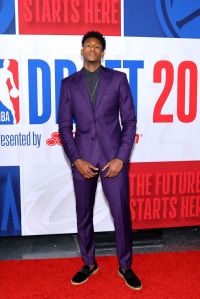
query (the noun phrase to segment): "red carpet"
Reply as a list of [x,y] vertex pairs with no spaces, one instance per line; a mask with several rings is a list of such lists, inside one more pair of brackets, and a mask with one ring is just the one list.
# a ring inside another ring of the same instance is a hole
[[158,299],[156,298],[177,299],[195,299],[200,298],[200,251],[191,251],[193,252],[173,253],[143,254],[138,254],[134,256],[134,269],[143,282],[143,289],[140,291],[135,291],[128,288],[125,284],[122,278],[118,277],[117,270],[118,265],[116,257],[96,257],[99,264],[99,272],[91,277],[85,284],[78,286],[71,285],[70,280],[72,275],[79,269],[82,264],[82,260],[77,258],[65,259],[29,260],[25,261],[4,261],[0,262],[0,299],[74,299],[85,298],[92,299],[96,298],[107,299],[115,298],[118,299],[125,298]]

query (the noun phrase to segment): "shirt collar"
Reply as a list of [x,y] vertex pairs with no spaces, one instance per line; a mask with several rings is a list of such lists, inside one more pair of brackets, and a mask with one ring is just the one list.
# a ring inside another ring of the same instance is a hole
[[84,75],[87,77],[88,76],[94,76],[99,75],[102,67],[101,65],[93,72],[92,72],[88,70],[84,67],[83,68]]

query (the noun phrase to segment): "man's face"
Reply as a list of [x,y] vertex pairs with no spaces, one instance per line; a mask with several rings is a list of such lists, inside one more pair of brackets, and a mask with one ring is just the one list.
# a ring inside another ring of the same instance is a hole
[[84,62],[101,62],[101,60],[104,54],[101,42],[97,39],[92,37],[87,39],[86,40],[84,44],[82,49],[81,50],[81,55],[83,56],[84,60]]

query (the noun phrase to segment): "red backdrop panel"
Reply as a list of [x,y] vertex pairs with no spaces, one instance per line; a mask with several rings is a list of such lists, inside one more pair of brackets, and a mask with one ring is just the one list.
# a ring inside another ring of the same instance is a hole
[[187,226],[193,226],[200,225],[200,161],[187,161],[183,162],[157,162],[135,163],[131,163],[129,176],[130,182],[130,199],[132,222],[134,230],[136,229],[170,227]]
[[96,30],[102,32],[104,35],[117,36],[121,35],[121,0],[69,0],[65,1],[61,0],[42,0],[44,1],[36,0],[32,1],[28,0],[18,0],[19,22],[19,34],[55,34],[81,35],[91,30]]

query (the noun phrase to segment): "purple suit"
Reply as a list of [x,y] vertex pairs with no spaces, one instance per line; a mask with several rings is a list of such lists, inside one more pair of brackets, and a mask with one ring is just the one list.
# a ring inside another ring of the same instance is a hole
[[[107,170],[100,172],[103,190],[109,204],[114,221],[116,237],[117,253],[120,266],[125,269],[131,268],[132,253],[131,242],[131,225],[129,201],[128,170],[128,162],[134,141],[136,128],[136,120],[130,88],[125,74],[121,72],[102,67],[101,70],[96,102],[95,109],[92,106],[85,80],[82,70],[62,80],[59,111],[59,128],[65,152],[72,165],[73,178],[76,200],[77,221],[79,241],[82,256],[85,263],[89,265],[93,264],[95,259],[93,225],[93,209],[97,184],[98,175],[91,179],[84,179],[73,165],[74,161],[79,158],[86,160],[101,169],[106,163],[115,158],[119,158],[125,162],[121,171],[117,177],[111,178],[105,178],[104,176]],[[76,132],[74,139],[72,135],[72,120],[74,116],[76,120]],[[121,123],[120,127],[119,112],[120,113]]]

